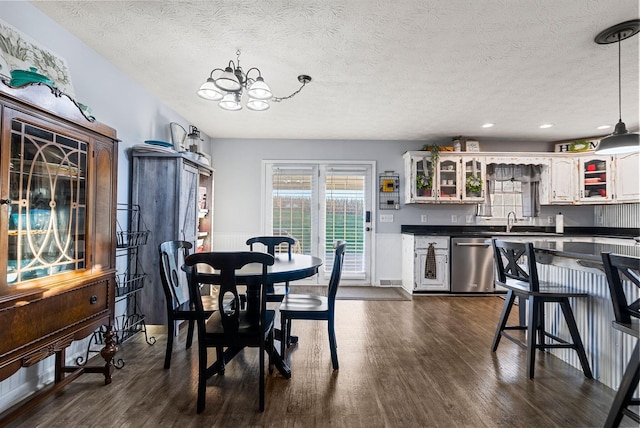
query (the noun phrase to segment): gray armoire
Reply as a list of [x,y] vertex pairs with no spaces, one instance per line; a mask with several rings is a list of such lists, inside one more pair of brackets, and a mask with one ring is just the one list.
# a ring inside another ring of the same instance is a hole
[[146,277],[144,288],[141,293],[139,305],[141,313],[144,314],[147,325],[166,324],[167,320],[163,289],[159,274],[159,264],[158,247],[163,242],[171,240],[183,240],[191,242],[194,246],[192,251],[209,251],[211,247],[213,188],[213,170],[207,165],[194,159],[189,153],[142,151],[133,149],[131,153],[132,163],[132,175],[131,204],[139,206],[142,218],[151,232],[146,245],[139,249],[138,258]]

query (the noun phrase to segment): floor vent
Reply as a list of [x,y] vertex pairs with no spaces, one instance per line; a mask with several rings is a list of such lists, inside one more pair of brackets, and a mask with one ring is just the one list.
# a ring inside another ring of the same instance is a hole
[[380,286],[402,286],[402,280],[396,279],[385,279],[387,280],[381,279],[380,282]]

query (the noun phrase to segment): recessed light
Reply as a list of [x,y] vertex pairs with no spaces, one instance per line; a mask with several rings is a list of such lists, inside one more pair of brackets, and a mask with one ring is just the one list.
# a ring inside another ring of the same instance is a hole
[[598,126],[596,129],[600,130],[605,129],[611,128],[611,125],[600,125],[602,126]]
[[543,124],[539,126],[539,128],[544,129],[545,129],[549,128],[553,126],[553,124],[547,123],[548,124]]
[[495,124],[493,123],[486,123],[482,125],[482,128],[489,128],[495,126]]

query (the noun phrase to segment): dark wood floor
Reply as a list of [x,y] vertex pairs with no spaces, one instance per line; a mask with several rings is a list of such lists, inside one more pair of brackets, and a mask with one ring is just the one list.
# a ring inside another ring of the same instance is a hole
[[265,426],[410,427],[422,426],[445,427],[601,427],[614,394],[611,389],[595,381],[584,378],[582,372],[547,354],[539,353],[534,381],[525,377],[525,351],[505,339],[496,354],[490,353],[490,345],[503,300],[498,297],[459,297],[429,296],[407,301],[338,301],[336,318],[340,371],[332,371],[325,323],[313,321],[294,321],[293,333],[299,335],[300,343],[291,352],[292,379],[287,380],[278,375],[268,376],[266,383],[266,411],[258,413],[258,387],[257,350],[247,349],[228,365],[225,375],[211,378],[207,388],[207,403],[204,413],[196,415],[196,387],[197,353],[184,347],[186,329],[182,329],[176,345],[171,370],[162,369],[166,334],[159,330],[156,344],[150,347],[139,334],[122,345],[118,355],[126,361],[125,368],[115,371],[112,384],[104,387],[99,375],[85,375],[65,388],[59,396],[43,403],[27,418],[17,421],[14,426],[43,427],[155,427]]

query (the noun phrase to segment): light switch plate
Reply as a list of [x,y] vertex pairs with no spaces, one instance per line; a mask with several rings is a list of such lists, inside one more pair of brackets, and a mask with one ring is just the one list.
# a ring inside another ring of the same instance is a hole
[[457,223],[458,219],[457,215],[451,215],[451,222],[453,223]]
[[422,214],[421,217],[421,221],[422,223],[426,223],[428,220],[428,216],[426,214]]

